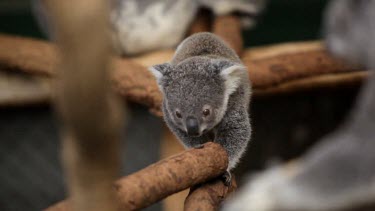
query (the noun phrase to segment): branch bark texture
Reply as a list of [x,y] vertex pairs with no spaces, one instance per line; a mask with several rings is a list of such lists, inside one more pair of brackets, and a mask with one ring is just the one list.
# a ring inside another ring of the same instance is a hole
[[217,179],[191,188],[188,196],[185,201],[184,206],[184,211],[215,211],[219,209],[221,204],[225,199],[229,195],[236,190],[237,186],[236,181],[234,175],[231,182],[231,186],[225,186],[222,179]]
[[[125,177],[115,182],[114,187],[121,210],[136,210],[144,208],[172,194],[193,186],[203,183],[220,176],[225,172],[228,164],[228,159],[226,151],[218,144],[209,142],[201,149],[191,149],[167,158],[145,168],[135,173]],[[69,211],[69,201],[63,201],[47,209],[47,211]]]

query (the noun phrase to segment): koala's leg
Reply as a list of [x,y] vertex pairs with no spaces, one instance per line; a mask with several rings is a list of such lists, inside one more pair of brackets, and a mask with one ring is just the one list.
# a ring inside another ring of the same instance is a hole
[[217,129],[217,133],[215,138],[215,142],[216,142],[223,146],[226,150],[228,154],[229,159],[228,170],[229,171],[235,167],[239,160],[243,155],[250,140],[251,134],[251,128],[250,121],[248,113],[245,109],[239,108],[230,108],[227,112]]

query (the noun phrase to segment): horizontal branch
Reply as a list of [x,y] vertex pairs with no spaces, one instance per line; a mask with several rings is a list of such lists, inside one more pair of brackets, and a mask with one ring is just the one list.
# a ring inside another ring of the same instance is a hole
[[[348,82],[352,84],[359,84],[367,75],[361,67],[352,66],[345,63],[330,56],[320,42],[301,42],[299,43],[291,43],[244,50],[242,56],[242,60],[249,70],[250,79],[252,83],[255,95],[258,93],[265,94],[273,94],[283,92],[294,92],[319,87],[332,86],[332,84],[344,84]],[[153,77],[146,68],[149,66],[170,60],[173,54],[173,50],[164,50],[155,52],[132,58],[115,58],[112,79],[117,90],[122,96],[132,101],[148,106],[153,113],[161,114],[160,109],[162,98],[161,94]],[[58,61],[58,54],[54,45],[47,42],[38,40],[4,35],[0,35],[0,67],[14,70],[18,70],[34,74],[54,75],[53,67]],[[329,76],[329,80],[325,80],[324,76]],[[290,85],[287,90],[284,85]],[[345,77],[340,77],[341,74],[345,74]]]
[[333,73],[329,73],[289,81],[267,88],[263,89],[257,89],[252,93],[257,97],[274,95],[277,94],[289,93],[293,92],[293,93],[310,91],[316,89],[334,89],[348,87],[354,87],[361,83],[364,79],[369,77],[371,71],[357,71],[355,72],[350,72],[337,74]]
[[10,107],[39,104],[50,102],[52,94],[51,95],[50,79],[45,77],[27,74],[18,72],[10,71],[0,71],[0,107]]
[[[228,166],[228,159],[226,151],[218,144],[210,142],[206,144],[200,149],[191,149],[165,159],[147,167],[135,173],[118,180],[115,184],[115,188],[120,206],[121,210],[135,210],[144,208],[172,194],[193,186],[206,182],[223,174]],[[47,209],[47,211],[69,211],[69,201],[65,200]]]

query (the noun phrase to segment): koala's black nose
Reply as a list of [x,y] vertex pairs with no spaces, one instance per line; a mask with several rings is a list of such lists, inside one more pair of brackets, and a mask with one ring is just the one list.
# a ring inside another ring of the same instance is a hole
[[186,126],[188,135],[194,136],[198,136],[199,134],[199,124],[197,119],[193,117],[187,117],[186,122]]

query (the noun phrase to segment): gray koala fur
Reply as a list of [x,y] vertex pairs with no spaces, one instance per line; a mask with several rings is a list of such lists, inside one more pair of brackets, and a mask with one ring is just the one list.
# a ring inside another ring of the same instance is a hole
[[[187,38],[179,45],[171,62],[153,66],[150,69],[157,79],[159,87],[163,94],[164,98],[162,107],[165,121],[174,134],[178,137],[185,147],[196,147],[208,141],[213,141],[219,143],[227,150],[229,157],[229,163],[228,170],[233,169],[245,151],[251,136],[251,128],[249,114],[250,93],[251,89],[248,75],[248,71],[234,51],[223,42],[220,38],[213,34],[209,33],[198,33]],[[205,116],[202,112],[206,109],[209,110],[209,115]],[[191,130],[194,130],[195,134],[189,135]],[[180,112],[181,118],[176,114],[176,111]]]

